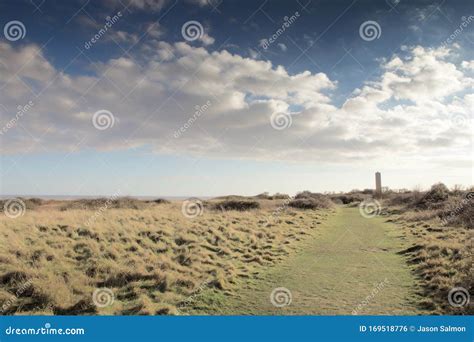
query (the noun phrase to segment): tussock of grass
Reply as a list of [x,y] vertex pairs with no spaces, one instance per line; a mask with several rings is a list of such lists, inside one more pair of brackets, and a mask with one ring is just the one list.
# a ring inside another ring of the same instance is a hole
[[[316,211],[296,214],[294,209],[284,207],[283,201],[262,199],[262,207],[243,212],[235,210],[211,210],[206,206],[202,215],[190,220],[181,213],[181,202],[158,204],[131,199],[119,199],[105,210],[100,210],[105,202],[101,200],[92,200],[51,203],[36,210],[27,210],[23,216],[13,219],[4,216],[0,217],[0,308],[3,314],[42,314],[75,315],[98,314],[154,315],[182,313],[193,306],[192,295],[203,286],[225,294],[232,293],[236,278],[244,279],[279,261],[295,248],[303,232],[316,228],[315,221],[321,221],[320,213]],[[115,299],[112,305],[103,308],[95,306],[91,296],[97,288],[108,288],[113,291]],[[268,224],[268,219],[280,205],[285,208]],[[178,306],[185,301],[186,307]],[[238,200],[238,208],[243,208]],[[253,202],[246,198],[245,203]],[[61,210],[66,204],[67,210]]]

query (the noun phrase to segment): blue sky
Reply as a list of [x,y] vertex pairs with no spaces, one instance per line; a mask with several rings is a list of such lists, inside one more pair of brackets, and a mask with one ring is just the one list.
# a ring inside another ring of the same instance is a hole
[[[254,194],[262,192],[335,191],[373,187],[374,171],[382,171],[384,184],[394,188],[426,187],[437,181],[453,184],[472,185],[472,109],[474,102],[474,4],[470,1],[361,1],[276,1],[158,0],[86,1],[48,2],[4,1],[0,4],[2,34],[0,44],[1,193],[20,195],[104,195],[209,196],[227,194]],[[183,36],[183,26],[197,22],[198,38]],[[20,39],[7,32],[13,21],[22,23]],[[375,38],[360,32],[365,23],[375,29]],[[29,107],[18,115],[18,107],[31,103]],[[115,17],[109,28],[99,33]],[[94,121],[103,116],[105,123]]]

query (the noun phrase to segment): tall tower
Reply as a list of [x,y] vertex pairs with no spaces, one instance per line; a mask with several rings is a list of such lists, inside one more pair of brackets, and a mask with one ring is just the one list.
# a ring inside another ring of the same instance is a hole
[[375,182],[376,186],[375,190],[375,194],[377,197],[381,197],[382,193],[382,189],[381,174],[380,172],[376,172],[375,175]]

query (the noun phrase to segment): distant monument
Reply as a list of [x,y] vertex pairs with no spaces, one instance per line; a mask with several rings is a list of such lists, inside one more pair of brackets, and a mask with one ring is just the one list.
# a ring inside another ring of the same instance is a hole
[[380,172],[376,172],[375,175],[375,182],[376,186],[375,191],[375,196],[377,197],[381,197],[382,193],[382,189],[381,174]]

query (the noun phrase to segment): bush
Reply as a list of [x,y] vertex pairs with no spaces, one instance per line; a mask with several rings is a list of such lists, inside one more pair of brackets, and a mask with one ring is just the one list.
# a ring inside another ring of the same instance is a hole
[[255,198],[259,199],[274,200],[284,199],[288,199],[290,196],[286,194],[276,193],[270,196],[268,192],[264,192],[255,196]]
[[427,194],[426,196],[426,200],[435,203],[447,200],[449,195],[449,189],[442,183],[437,183],[432,186],[430,190]]
[[213,206],[214,209],[227,210],[245,211],[253,209],[259,209],[260,207],[260,203],[256,201],[246,200],[225,200],[217,203]]
[[344,194],[342,195],[335,195],[331,196],[331,199],[334,201],[340,202],[342,204],[348,204],[356,202],[360,202],[364,200],[365,199],[364,196],[362,196],[358,194]]
[[433,185],[429,191],[416,203],[416,207],[423,209],[435,208],[439,208],[443,202],[447,200],[449,196],[449,189],[442,183],[438,183]]
[[316,193],[312,193],[308,191],[303,191],[295,196],[295,199],[290,202],[289,206],[296,208],[305,209],[309,209],[330,208],[335,204],[326,196],[321,194]]
[[149,203],[162,204],[171,203],[168,200],[160,198],[150,201],[148,201]]

